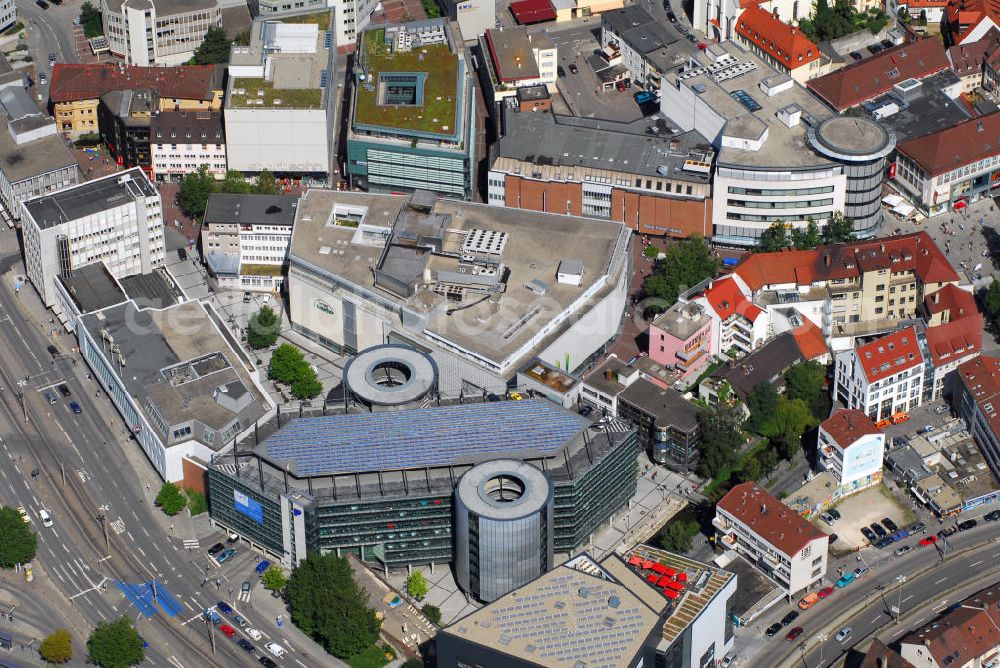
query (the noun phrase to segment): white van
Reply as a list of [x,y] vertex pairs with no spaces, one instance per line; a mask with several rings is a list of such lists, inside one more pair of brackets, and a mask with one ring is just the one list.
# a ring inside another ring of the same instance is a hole
[[41,509],[39,512],[39,516],[44,527],[52,527],[53,523],[51,515],[49,511],[45,509]]

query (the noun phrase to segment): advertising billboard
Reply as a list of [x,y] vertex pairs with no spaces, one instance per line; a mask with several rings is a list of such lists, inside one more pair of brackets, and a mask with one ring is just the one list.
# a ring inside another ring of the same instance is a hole
[[238,490],[234,490],[234,508],[239,512],[245,515],[260,524],[263,524],[263,512],[261,504]]

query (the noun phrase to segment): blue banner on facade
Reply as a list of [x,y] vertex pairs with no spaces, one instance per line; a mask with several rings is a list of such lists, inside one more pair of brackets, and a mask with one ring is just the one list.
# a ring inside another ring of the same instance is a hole
[[263,513],[261,504],[242,493],[234,489],[234,506],[236,510],[249,517],[258,523],[263,525]]

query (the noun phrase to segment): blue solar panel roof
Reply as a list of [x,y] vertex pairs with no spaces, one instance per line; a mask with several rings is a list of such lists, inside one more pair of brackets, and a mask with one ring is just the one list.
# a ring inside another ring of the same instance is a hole
[[437,466],[466,462],[484,455],[510,455],[519,450],[547,456],[557,453],[588,425],[588,421],[576,414],[562,409],[547,401],[524,401],[494,402],[400,411],[296,419],[262,442],[259,453],[268,459],[286,461],[293,465],[297,474],[303,476]]

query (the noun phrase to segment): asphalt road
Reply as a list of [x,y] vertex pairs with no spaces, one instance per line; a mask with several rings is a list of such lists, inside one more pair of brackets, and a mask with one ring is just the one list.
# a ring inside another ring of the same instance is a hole
[[[949,539],[953,548],[945,551],[942,541],[933,546],[920,547],[911,538],[912,550],[901,557],[889,556],[872,549],[863,551],[871,570],[861,578],[802,613],[791,626],[801,626],[805,631],[796,643],[784,640],[784,631],[772,639],[762,640],[763,646],[745,665],[765,667],[799,664],[809,668],[832,665],[845,653],[870,634],[893,623],[890,608],[898,605],[904,618],[918,604],[934,601],[931,612],[906,622],[912,628],[924,623],[958,599],[942,595],[951,589],[969,583],[983,582],[980,588],[987,586],[983,578],[985,570],[998,563],[1000,556],[996,524],[982,521],[981,516],[991,508],[985,508],[962,515],[961,519],[978,518],[978,526],[969,531],[953,534]],[[798,606],[796,600],[777,606],[757,623],[762,630]],[[834,636],[845,626],[852,626],[852,634],[841,642]],[[899,582],[897,576],[905,576],[905,581]],[[763,632],[753,629],[760,638]],[[937,528],[929,526],[928,533]]]
[[[122,425],[105,398],[95,398],[96,384],[85,378],[86,368],[80,357],[67,352],[73,343],[69,336],[46,337],[48,323],[29,320],[6,280],[0,288],[0,403],[0,500],[28,509],[39,537],[37,564],[66,599],[59,605],[72,605],[92,624],[126,614],[137,620],[138,631],[149,643],[150,665],[196,666],[207,665],[258,665],[257,661],[217,631],[215,637],[217,654],[213,655],[206,627],[198,615],[221,599],[232,600],[209,585],[202,589],[206,574],[221,581],[223,590],[238,586],[252,570],[249,552],[241,550],[240,559],[220,566],[205,556],[206,544],[191,553],[182,541],[167,535],[144,496],[133,467],[138,450],[127,456],[120,441]],[[160,610],[151,620],[145,617],[113,586],[113,579],[139,584],[154,579],[186,607],[182,613],[170,619]],[[274,630],[274,619],[266,620],[243,604],[233,606],[270,640],[281,642],[288,650],[280,665],[324,665],[320,659],[307,659]],[[41,394],[41,389],[64,380],[74,395],[50,407]],[[25,423],[17,397],[18,383],[26,377],[25,405],[29,419]],[[37,513],[43,506],[52,512],[54,527],[42,528]],[[103,512],[107,519],[110,551],[106,549],[101,523],[95,518]],[[52,341],[64,354],[53,362],[45,349]],[[80,403],[83,412],[76,416],[67,405],[72,399]],[[4,269],[17,260],[15,255],[0,259]],[[37,479],[30,475],[33,468],[40,470]]]

